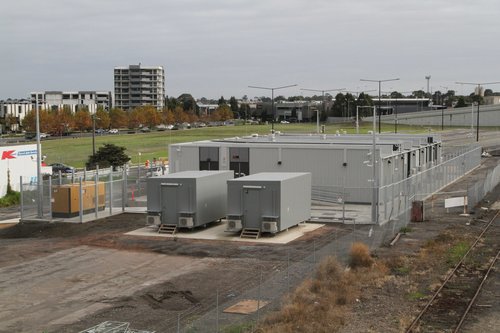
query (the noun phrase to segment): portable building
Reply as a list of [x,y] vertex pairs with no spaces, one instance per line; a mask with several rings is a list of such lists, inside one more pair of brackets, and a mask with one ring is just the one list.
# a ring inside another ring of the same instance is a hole
[[[373,151],[373,135],[326,135],[322,134],[308,135],[284,135],[273,134],[264,136],[254,135],[250,136],[175,144],[169,146],[170,169],[174,172],[189,170],[233,170],[235,178],[262,172],[310,172],[312,176],[313,199],[335,200],[341,195],[346,202],[359,203],[372,203],[373,177],[377,180],[377,186],[382,186],[403,180],[440,162],[441,148],[440,138],[435,135],[376,134],[375,151]],[[372,154],[374,152],[376,163],[372,166]]]
[[311,210],[311,173],[289,173],[264,172],[227,181],[228,192],[227,201],[228,205],[227,224],[226,231],[235,232],[249,230],[255,230],[259,232],[276,233],[298,224],[310,218]]
[[165,225],[176,226],[180,228],[192,228],[210,223],[225,217],[226,213],[226,208],[227,180],[232,179],[234,173],[231,171],[184,171],[161,176],[151,177],[147,179],[147,224],[152,225]]

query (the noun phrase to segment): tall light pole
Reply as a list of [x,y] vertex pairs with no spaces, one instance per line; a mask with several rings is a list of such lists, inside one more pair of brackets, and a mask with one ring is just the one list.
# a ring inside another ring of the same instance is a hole
[[97,118],[95,114],[93,114],[92,117],[92,145],[93,151],[92,156],[94,157],[96,153],[95,148],[95,130],[96,132],[95,125],[96,119],[99,119],[100,121],[100,118]]
[[[300,90],[308,91],[319,92],[323,93],[322,94],[323,110],[324,114],[326,114],[326,109],[325,92],[338,91],[345,90],[345,88],[335,89],[322,90],[314,89],[308,89],[304,88]],[[319,118],[319,111],[317,114],[317,131],[318,135],[320,133]]]
[[[480,92],[481,86],[495,84],[500,84],[500,81],[496,81],[498,82],[487,82],[481,83],[461,82],[455,82],[458,84],[473,85],[477,86],[477,95],[480,97]],[[480,102],[480,98],[479,99],[478,97],[477,105],[477,109],[476,128],[476,141],[479,142],[479,114]]]
[[425,79],[427,80],[427,93],[430,97],[430,83],[431,75],[427,75],[426,77],[425,75]]
[[274,133],[274,122],[275,118],[274,101],[274,90],[277,90],[292,87],[297,86],[297,84],[291,84],[293,85],[289,85],[277,87],[271,87],[251,86],[247,86],[250,88],[260,89],[267,90],[271,90],[272,94],[272,120],[271,125],[272,123],[272,128],[271,132]]
[[[444,129],[444,110],[443,105],[440,105],[442,113],[441,117],[442,119],[442,124],[441,128],[443,132]],[[442,86],[439,87],[445,88],[446,91],[448,91],[448,87]],[[441,93],[440,95],[442,95]]]
[[384,82],[395,81],[399,80],[399,78],[395,78],[393,79],[376,80],[370,79],[360,79],[360,81],[371,82],[378,82],[378,99],[379,103],[378,104],[379,122],[379,133],[381,133],[381,109],[380,111],[381,102],[380,97],[381,99],[381,83]]
[[37,207],[37,218],[43,218],[43,191],[42,184],[43,186],[41,171],[41,153],[40,130],[39,112],[38,99],[38,92],[35,92],[35,101],[36,123],[36,128],[37,150],[37,196],[38,200]]

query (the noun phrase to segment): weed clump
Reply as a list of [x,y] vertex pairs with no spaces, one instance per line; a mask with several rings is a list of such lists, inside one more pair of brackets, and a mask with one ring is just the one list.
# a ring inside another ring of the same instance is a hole
[[349,266],[354,269],[364,267],[370,267],[373,265],[374,261],[371,256],[369,248],[365,243],[357,242],[352,245],[349,255]]

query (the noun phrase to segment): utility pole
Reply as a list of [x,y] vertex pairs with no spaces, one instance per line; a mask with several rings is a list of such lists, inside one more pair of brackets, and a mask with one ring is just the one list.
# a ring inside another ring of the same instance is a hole
[[274,100],[274,90],[277,90],[292,87],[297,86],[297,84],[291,84],[293,85],[289,85],[277,87],[268,87],[252,86],[248,86],[249,88],[262,89],[267,90],[271,90],[272,96],[272,123],[271,121],[272,127],[271,132],[274,133],[274,123],[275,119]]
[[384,82],[395,81],[399,80],[399,78],[395,78],[393,79],[378,80],[368,79],[360,79],[360,81],[371,82],[378,82],[378,101],[379,101],[378,105],[379,123],[379,133],[381,133],[381,108],[380,110],[381,102],[381,83]]
[[38,99],[38,92],[35,92],[36,124],[36,136],[37,144],[36,142],[37,150],[37,157],[36,161],[37,165],[37,196],[38,200],[37,207],[37,217],[41,219],[43,216],[43,183],[41,171],[41,153],[40,130],[39,110]]
[[[302,88],[301,90],[307,91],[320,92],[322,93],[323,111],[326,115],[326,109],[325,92],[338,91],[344,90],[345,88],[336,89],[320,90],[314,89],[310,89]],[[320,133],[319,118],[319,111],[317,114],[317,131],[318,135]]]
[[500,84],[500,80],[496,82],[486,82],[482,83],[462,82],[456,82],[456,84],[469,85],[473,85],[477,86],[477,96],[478,94],[477,109],[476,128],[476,141],[479,142],[479,115],[480,103],[481,91],[481,87],[485,85],[498,84]]

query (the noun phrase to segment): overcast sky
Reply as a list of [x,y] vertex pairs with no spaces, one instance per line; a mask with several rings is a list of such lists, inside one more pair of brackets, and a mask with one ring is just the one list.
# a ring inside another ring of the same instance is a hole
[[[247,88],[251,85],[270,87],[298,84],[298,87],[276,91],[275,95],[311,95],[300,87],[323,90],[345,88],[355,91],[378,89],[378,83],[359,82],[361,78],[378,79],[400,78],[401,81],[382,83],[382,90],[410,91],[427,88],[426,75],[431,75],[431,91],[453,89],[460,93],[471,93],[474,87],[456,85],[455,81],[480,82],[500,81],[500,0],[182,0],[4,0],[0,6],[0,99],[27,97],[30,91],[57,90],[113,90],[113,67],[134,64],[164,66],[166,75],[166,94],[173,97],[187,92],[198,98],[271,96],[269,91]],[[486,87],[500,92],[500,85]]]

